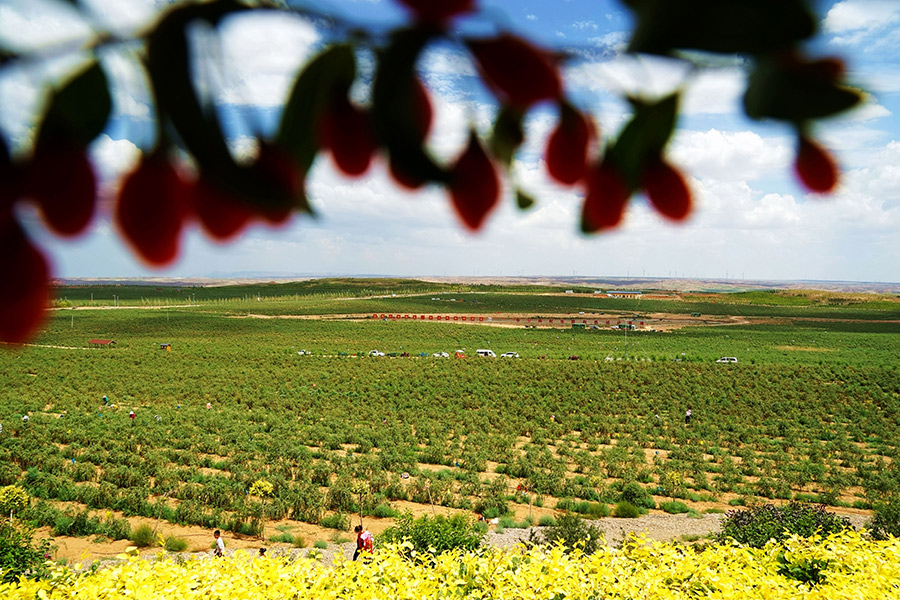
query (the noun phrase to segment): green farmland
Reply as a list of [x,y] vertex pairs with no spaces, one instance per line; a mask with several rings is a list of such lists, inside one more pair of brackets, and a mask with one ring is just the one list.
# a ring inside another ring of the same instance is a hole
[[[596,515],[638,488],[648,510],[673,497],[698,510],[790,498],[861,510],[900,489],[900,335],[897,298],[879,296],[821,300],[814,295],[759,293],[668,299],[619,300],[538,288],[466,288],[412,281],[328,280],[298,284],[209,288],[87,287],[59,289],[60,306],[34,345],[0,351],[0,485],[19,484],[35,499],[28,517],[59,536],[98,535],[115,538],[115,519],[152,518],[180,527],[219,528],[252,537],[267,523],[320,526],[356,512],[389,520],[398,506],[414,504],[517,516],[560,508]],[[381,319],[382,314],[483,315],[486,321]],[[644,331],[613,330],[604,325],[610,316],[645,321]],[[695,312],[734,320],[732,324],[685,324],[683,318]],[[601,313],[602,327],[574,330],[569,323],[583,311],[590,322]],[[263,478],[274,486],[271,498],[248,495],[251,484]],[[479,358],[474,351],[517,352],[520,358]],[[116,340],[115,347],[90,348],[90,339]],[[716,364],[721,356],[737,356],[738,364]],[[523,327],[530,317],[543,319],[539,327]]]

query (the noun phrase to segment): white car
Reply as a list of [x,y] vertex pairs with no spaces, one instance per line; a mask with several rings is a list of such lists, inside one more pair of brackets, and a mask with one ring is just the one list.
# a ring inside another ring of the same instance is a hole
[[501,358],[519,358],[519,354],[516,352],[505,352],[500,355]]
[[300,350],[296,353],[301,356],[307,355],[311,355],[312,353],[306,350]]
[[376,350],[372,350],[370,351],[369,351],[368,355],[374,357],[384,357],[386,353]]
[[445,352],[437,352],[432,355],[434,357],[444,358],[448,358],[449,357],[449,353]]
[[716,360],[717,363],[738,363],[738,359],[735,357],[720,357],[722,358]]
[[477,349],[476,352],[477,356],[484,357],[489,357],[494,358],[497,356],[496,355],[492,350],[488,349]]

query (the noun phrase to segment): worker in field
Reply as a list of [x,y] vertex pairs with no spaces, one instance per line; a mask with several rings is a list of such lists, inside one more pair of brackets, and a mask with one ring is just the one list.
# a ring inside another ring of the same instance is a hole
[[132,422],[134,421],[136,417],[136,413],[132,409],[129,413],[129,417],[132,421]]
[[218,557],[224,556],[225,548],[224,540],[221,536],[221,532],[217,528],[214,532],[215,545],[213,551],[214,555]]
[[691,408],[688,408],[685,414],[685,416],[684,421],[686,425],[690,423],[692,416],[692,412]]
[[362,552],[366,552],[372,555],[374,551],[374,536],[369,531],[364,529],[361,525],[357,525],[354,530],[357,535],[357,546],[353,556],[354,562]]

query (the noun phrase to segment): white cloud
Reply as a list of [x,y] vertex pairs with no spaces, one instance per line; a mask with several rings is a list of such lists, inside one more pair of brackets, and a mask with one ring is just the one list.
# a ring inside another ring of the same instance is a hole
[[598,25],[593,21],[577,21],[572,24],[573,28],[580,31],[589,30],[598,30]]
[[697,177],[728,181],[753,181],[789,164],[793,156],[793,140],[786,138],[764,138],[752,131],[726,132],[712,129],[704,132],[679,130],[673,140],[671,153],[674,161],[682,165],[691,173]]
[[217,46],[209,36],[204,40],[205,55],[197,58],[201,62],[209,62],[207,74],[220,89],[221,100],[229,104],[269,107],[282,104],[286,98],[298,70],[310,57],[319,36],[313,25],[301,18],[274,12],[260,11],[247,14],[236,15],[223,21],[219,30],[221,44]]
[[90,29],[73,7],[63,2],[56,2],[45,0],[6,0],[0,7],[0,45],[19,52],[28,52],[53,47],[59,47],[88,39],[91,34]]
[[894,0],[844,0],[834,5],[828,12],[824,20],[824,30],[832,35],[832,42],[839,45],[855,45],[866,43],[866,51],[871,50],[873,46],[890,46],[896,49],[896,43],[900,38],[900,5]]

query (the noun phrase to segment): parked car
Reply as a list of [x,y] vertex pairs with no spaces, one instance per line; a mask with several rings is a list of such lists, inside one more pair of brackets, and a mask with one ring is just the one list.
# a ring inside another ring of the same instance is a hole
[[384,357],[386,353],[376,350],[372,350],[370,351],[369,351],[368,355],[374,357]]
[[483,357],[491,357],[496,358],[496,355],[492,350],[488,349],[479,349],[477,350],[476,351],[477,355]]
[[722,358],[716,360],[717,363],[737,363],[738,359],[735,357],[720,357]]
[[312,353],[306,350],[300,350],[296,353],[301,356],[307,355],[311,355]]
[[467,357],[463,350],[456,350],[455,354],[455,358],[467,358]]
[[441,358],[446,358],[450,355],[446,352],[436,352],[431,356]]
[[505,352],[500,355],[501,358],[519,358],[519,354],[516,352]]

